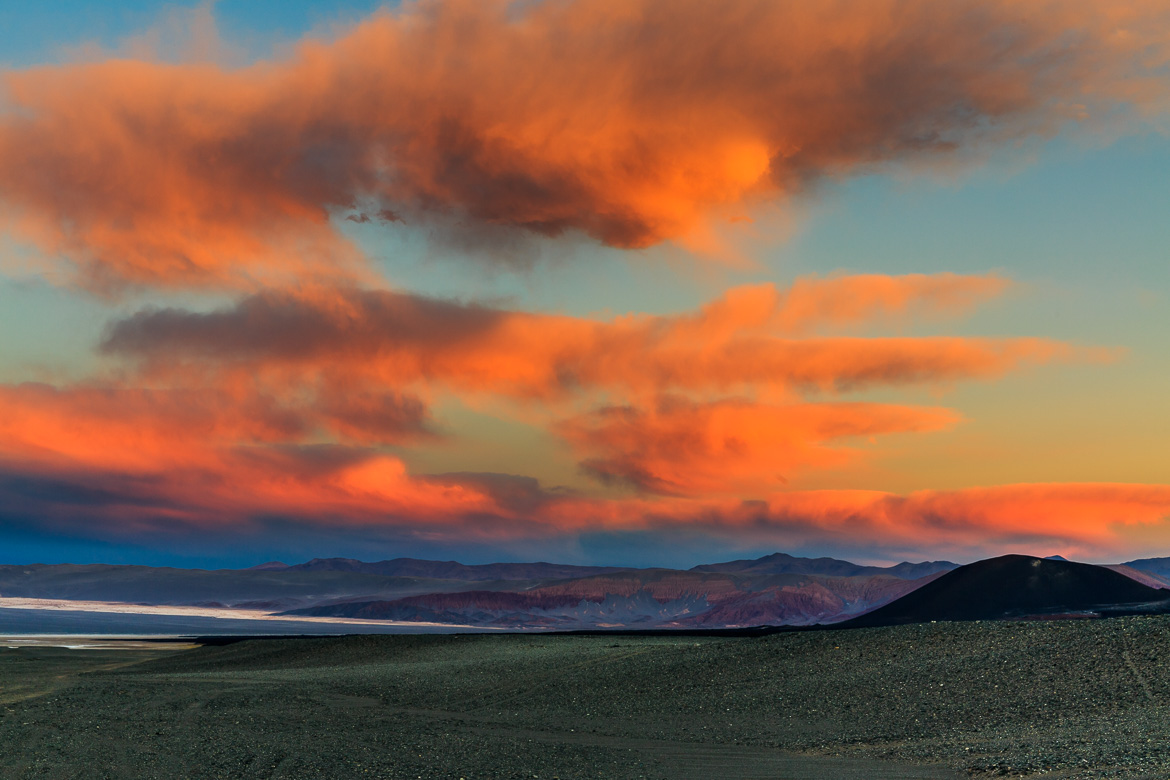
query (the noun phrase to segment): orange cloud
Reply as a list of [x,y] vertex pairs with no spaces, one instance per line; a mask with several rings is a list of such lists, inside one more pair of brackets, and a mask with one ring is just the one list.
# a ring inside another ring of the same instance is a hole
[[[1030,340],[791,338],[778,334],[808,325],[855,321],[859,310],[901,312],[983,295],[1001,280],[945,275],[941,277],[848,277],[799,283],[785,292],[767,285],[736,290],[694,313],[657,317],[629,316],[607,321],[509,311],[375,290],[314,288],[304,293],[272,292],[255,295],[221,311],[146,310],[112,326],[104,348],[113,356],[140,360],[113,373],[118,378],[60,387],[38,384],[0,386],[0,456],[54,468],[160,473],[169,468],[235,473],[223,465],[244,450],[327,445],[360,448],[407,444],[437,435],[425,399],[443,393],[476,394],[522,402],[544,398],[542,421],[576,447],[592,473],[658,492],[699,495],[771,489],[780,472],[839,465],[848,452],[841,444],[851,437],[945,428],[957,418],[946,410],[863,403],[765,403],[721,398],[729,387],[772,398],[800,396],[802,389],[910,382],[936,382],[999,374],[1025,363],[1074,353],[1068,345]],[[650,407],[579,415],[557,424],[564,411],[625,398]],[[832,296],[834,288],[850,294],[852,307],[808,307],[808,300]]]
[[123,60],[33,68],[3,74],[6,96],[0,119],[0,198],[15,236],[68,263],[89,287],[136,285],[253,287],[293,279],[363,275],[360,254],[337,230],[333,219],[443,220],[475,229],[492,226],[550,235],[576,230],[614,247],[639,247],[701,235],[719,210],[789,195],[820,179],[843,177],[899,161],[945,159],[972,146],[1051,131],[1064,121],[1133,104],[1146,108],[1167,97],[1158,69],[1167,60],[1170,15],[1158,0],[1109,5],[1091,0],[954,0],[871,0],[866,3],[667,0],[584,0],[520,3],[503,0],[431,0],[376,14],[335,41],[304,40],[289,58],[236,69]]
[[[102,347],[109,356],[131,360],[145,383],[185,387],[284,388],[277,398],[298,398],[304,417],[342,442],[375,445],[403,440],[401,401],[387,418],[378,400],[383,388],[428,398],[444,394],[513,402],[505,408],[570,443],[587,475],[652,493],[695,496],[758,495],[808,471],[846,466],[858,452],[848,440],[891,433],[933,431],[951,427],[959,415],[944,409],[867,403],[813,402],[810,398],[868,388],[995,378],[1024,365],[1091,355],[1069,345],[1040,339],[886,338],[797,335],[861,325],[877,319],[957,311],[1006,289],[1003,278],[945,275],[855,276],[799,280],[787,290],[765,285],[737,288],[695,311],[663,316],[626,316],[603,320],[503,310],[381,290],[316,288],[255,294],[219,311],[146,310],[112,325]],[[408,419],[424,420],[421,408]]]
[[344,396],[334,386],[317,390],[300,385],[270,394],[253,385],[225,384],[219,387],[150,389],[91,384],[61,388],[32,383],[0,387],[0,455],[26,462],[100,469],[107,468],[136,473],[217,465],[223,451],[256,445],[299,444],[322,440],[355,443],[416,440],[430,435],[427,409],[414,397],[366,391]]
[[853,459],[858,453],[842,444],[850,439],[902,432],[918,432],[945,429],[958,421],[958,415],[946,409],[866,403],[806,403],[777,406],[738,401],[725,401],[700,404],[669,396],[650,408],[608,407],[560,423],[556,430],[583,456],[582,469],[602,481],[625,484],[650,493],[693,496],[766,494],[786,483],[793,471],[841,467]]
[[564,528],[599,527],[611,532],[638,531],[734,540],[745,547],[774,545],[789,549],[829,544],[839,549],[896,550],[898,554],[953,555],[962,558],[1018,552],[1066,555],[1099,560],[1103,555],[1141,555],[1127,538],[1129,526],[1161,526],[1170,520],[1170,484],[1075,483],[1003,485],[945,491],[919,491],[904,495],[873,491],[835,490],[779,492],[757,500],[620,499],[602,502],[565,501],[548,506],[544,512],[549,521]]
[[[179,464],[174,456],[152,468],[117,451],[104,464],[52,442],[35,462],[5,442],[0,448],[0,528],[31,521],[38,529],[103,539],[198,536],[218,530],[240,535],[277,532],[283,528],[317,529],[336,537],[387,533],[440,544],[500,542],[631,534],[644,541],[689,539],[754,548],[802,549],[829,546],[873,555],[974,557],[1014,551],[1096,558],[1142,554],[1128,538],[1130,526],[1159,526],[1170,519],[1170,485],[1084,484],[1031,484],[898,494],[841,490],[773,492],[755,500],[677,497],[602,499],[543,489],[534,480],[497,474],[414,475],[396,458],[369,449],[271,446],[207,448],[204,461]],[[94,420],[80,412],[67,421],[82,430]]]
[[[865,317],[976,302],[1005,285],[998,277],[843,277],[799,282],[786,292],[769,285],[737,288],[697,312],[662,316],[630,315],[604,320],[493,309],[380,290],[318,288],[303,292],[269,291],[250,296],[229,308],[203,314],[172,309],[144,311],[112,326],[102,347],[108,355],[138,359],[145,374],[155,380],[187,375],[262,377],[272,386],[295,384],[316,373],[351,387],[372,382],[395,388],[419,385],[520,399],[572,399],[600,391],[627,398],[654,397],[664,392],[703,394],[764,391],[792,395],[810,391],[849,391],[871,386],[949,383],[965,379],[997,377],[1026,364],[1098,355],[1045,339],[794,337],[791,333],[821,326],[857,324]],[[849,304],[817,303],[848,297]]]
[[[248,517],[275,513],[327,522],[333,515],[364,523],[395,515],[416,522],[490,509],[495,505],[481,490],[410,477],[401,461],[372,448],[337,442],[362,442],[379,430],[365,427],[365,419],[373,416],[386,432],[385,402],[375,401],[370,409],[362,395],[338,413],[334,398],[293,408],[262,396],[242,397],[229,391],[187,390],[148,390],[90,386],[63,388],[27,384],[0,387],[0,474],[20,476],[25,482],[47,480],[119,496],[108,501],[92,500],[82,513],[89,517],[108,509],[113,525],[183,521],[203,527],[247,523]],[[407,440],[426,434],[418,415],[423,409],[408,403],[392,409],[387,417],[400,423],[396,439]],[[59,512],[63,505],[75,510],[65,489],[45,503]],[[350,426],[361,422],[362,435],[349,436]],[[340,421],[331,432],[326,423]]]
[[[853,456],[855,438],[946,429],[959,418],[947,409],[812,399],[821,391],[998,376],[1027,363],[1078,355],[1070,345],[1033,339],[873,338],[814,335],[820,331],[971,305],[1004,288],[1002,279],[945,275],[801,280],[785,291],[766,285],[736,289],[694,312],[602,320],[504,310],[380,290],[318,287],[257,293],[217,312],[149,309],[112,325],[103,350],[116,365],[105,380],[58,387],[33,384],[0,387],[0,522],[13,516],[95,533],[196,533],[201,529],[262,529],[281,521],[332,529],[385,529],[430,540],[539,539],[598,533],[693,534],[794,547],[836,541],[907,550],[959,545],[1113,545],[1118,523],[1157,523],[1170,505],[1170,488],[1108,485],[1014,486],[895,495],[875,492],[777,490],[778,475],[839,466]],[[390,449],[434,434],[425,399],[447,393],[506,399],[568,442],[594,475],[628,482],[657,497],[608,499],[543,488],[533,479],[493,474],[414,475]]]

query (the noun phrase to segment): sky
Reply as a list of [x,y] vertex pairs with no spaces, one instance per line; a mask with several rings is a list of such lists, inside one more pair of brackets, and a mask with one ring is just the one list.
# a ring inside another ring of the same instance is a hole
[[679,567],[781,551],[873,563],[934,559],[962,562],[1013,552],[1109,563],[1170,553],[1170,9],[1163,1],[845,0],[527,0],[120,2],[0,4],[0,563],[98,562],[213,567],[336,556],[373,560],[409,556],[477,563],[526,560]]

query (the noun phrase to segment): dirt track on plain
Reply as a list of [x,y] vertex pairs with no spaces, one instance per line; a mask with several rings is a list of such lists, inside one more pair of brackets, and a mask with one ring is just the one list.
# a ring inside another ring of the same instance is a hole
[[1170,772],[1170,619],[1160,617],[1026,623],[957,623],[739,638],[514,635],[498,636],[390,636],[256,641],[163,654],[24,649],[0,651],[0,776],[7,778],[746,778],[925,778],[1006,776],[1166,778]]

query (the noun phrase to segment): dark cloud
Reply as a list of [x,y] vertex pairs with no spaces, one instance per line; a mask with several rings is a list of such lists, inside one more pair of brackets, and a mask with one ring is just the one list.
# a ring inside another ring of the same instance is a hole
[[420,348],[438,348],[469,340],[497,325],[507,313],[475,305],[382,290],[342,289],[305,294],[271,290],[246,297],[230,307],[206,313],[170,308],[145,310],[113,324],[106,333],[100,349],[109,354],[149,356],[208,356],[227,359],[286,359],[311,360],[317,357],[368,356],[378,353],[384,347],[405,344]]

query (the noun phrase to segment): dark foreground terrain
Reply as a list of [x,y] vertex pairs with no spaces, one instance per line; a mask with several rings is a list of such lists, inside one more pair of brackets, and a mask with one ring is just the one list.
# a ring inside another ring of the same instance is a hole
[[0,651],[0,778],[35,778],[923,778],[1045,775],[1049,777],[1170,777],[1170,617],[1156,616],[1092,620],[944,623],[853,630],[798,632],[751,638],[512,635],[466,636],[390,636],[251,641],[184,651],[72,651],[37,648]]

